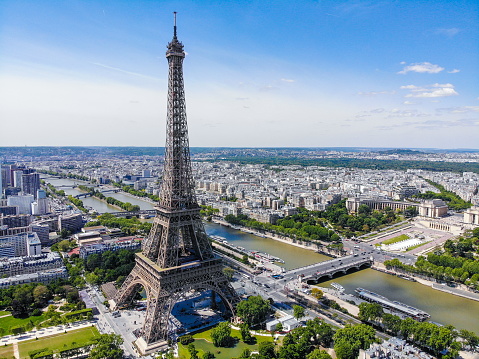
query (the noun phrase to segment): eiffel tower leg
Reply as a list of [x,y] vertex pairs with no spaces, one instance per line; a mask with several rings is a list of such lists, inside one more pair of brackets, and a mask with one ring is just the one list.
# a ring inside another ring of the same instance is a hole
[[141,274],[137,266],[135,266],[131,273],[127,277],[113,299],[110,303],[112,310],[116,310],[123,305],[132,301],[134,297],[139,286],[143,285],[148,294],[148,288],[146,284],[142,279]]
[[212,291],[211,298],[211,309],[215,310],[217,309],[216,296],[216,292],[214,291]]

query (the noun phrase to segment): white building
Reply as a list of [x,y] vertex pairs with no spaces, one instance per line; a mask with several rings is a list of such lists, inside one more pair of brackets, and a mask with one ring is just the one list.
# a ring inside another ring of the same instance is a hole
[[10,206],[18,206],[19,208],[19,214],[32,214],[31,211],[31,205],[34,201],[34,196],[31,194],[27,194],[25,195],[13,196],[9,196],[7,199],[7,205]]

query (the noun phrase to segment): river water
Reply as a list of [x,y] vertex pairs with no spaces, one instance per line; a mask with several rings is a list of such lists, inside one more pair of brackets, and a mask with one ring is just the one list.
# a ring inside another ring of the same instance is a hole
[[[83,181],[66,179],[44,178],[46,182],[51,184],[59,189],[63,189],[67,195],[71,195],[73,196],[85,193],[77,188],[61,187],[62,186],[70,186],[76,184],[90,185],[88,183]],[[147,210],[154,209],[154,204],[125,193],[121,193],[107,192],[105,196],[114,198],[123,202],[128,202],[134,205],[139,205],[142,210]],[[100,213],[106,213],[123,211],[115,206],[112,206],[94,197],[81,198],[85,206],[91,207]]]
[[[347,293],[353,294],[355,288],[360,287],[367,289],[387,297],[421,309],[429,313],[432,321],[444,324],[451,324],[460,329],[466,329],[479,333],[479,302],[467,299],[436,290],[418,283],[409,281],[371,269],[367,269],[318,284],[325,287],[329,286],[333,281],[341,284],[345,289]],[[267,238],[263,238],[217,224],[207,222],[204,227],[209,235],[218,235],[226,238],[227,242],[252,250],[257,250],[269,253],[284,260],[284,266],[287,270],[330,259],[329,257],[301,248]],[[105,194],[121,201],[139,205],[141,209],[153,209],[153,204],[142,199],[120,193]],[[82,198],[85,205],[92,207],[100,213],[120,211],[115,207],[111,206],[93,197]],[[75,183],[82,184],[82,182],[65,179],[45,179],[54,186],[69,185]],[[83,193],[77,189],[63,188],[67,194],[74,195]]]

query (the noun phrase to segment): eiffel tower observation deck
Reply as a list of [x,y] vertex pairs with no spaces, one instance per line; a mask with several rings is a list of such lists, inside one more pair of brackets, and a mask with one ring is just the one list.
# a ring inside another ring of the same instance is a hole
[[167,128],[164,171],[159,203],[156,207],[156,215],[148,238],[144,240],[142,252],[136,254],[135,266],[113,299],[113,310],[132,302],[140,287],[144,287],[147,295],[147,308],[141,335],[134,343],[143,355],[166,347],[168,338],[174,328],[169,327],[171,310],[176,303],[185,299],[187,295],[193,291],[212,291],[212,306],[216,305],[215,296],[219,295],[228,311],[234,314],[234,305],[238,299],[237,295],[222,271],[223,266],[220,258],[214,254],[204,228],[194,190],[194,183],[191,166],[186,113],[183,77],[183,61],[185,57],[184,47],[177,37],[176,16],[175,12],[174,31],[173,38],[167,47],[166,57],[169,65],[167,110]]

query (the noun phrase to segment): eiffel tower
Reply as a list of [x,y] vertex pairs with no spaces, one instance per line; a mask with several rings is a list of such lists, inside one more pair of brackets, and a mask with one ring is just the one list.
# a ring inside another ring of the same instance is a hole
[[219,295],[223,300],[226,308],[233,313],[234,309],[233,305],[238,301],[237,295],[222,271],[223,267],[221,259],[214,254],[204,228],[194,190],[194,183],[191,166],[186,114],[182,64],[185,56],[182,43],[177,40],[176,17],[175,11],[173,40],[167,46],[166,57],[169,65],[167,111],[167,129],[164,171],[159,203],[156,207],[156,215],[148,238],[144,240],[141,253],[136,253],[135,266],[113,299],[113,309],[131,302],[141,285],[145,288],[147,296],[147,309],[141,335],[134,343],[143,355],[166,346],[171,328],[168,325],[170,314],[175,303],[184,299],[186,294],[192,291],[212,290],[212,305],[215,305],[215,294]]

